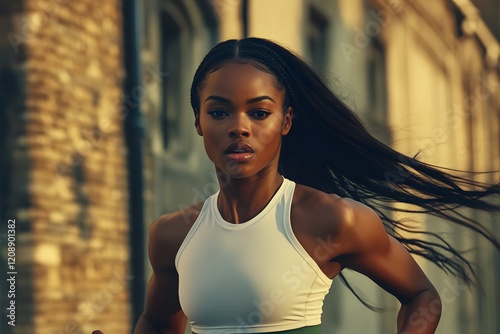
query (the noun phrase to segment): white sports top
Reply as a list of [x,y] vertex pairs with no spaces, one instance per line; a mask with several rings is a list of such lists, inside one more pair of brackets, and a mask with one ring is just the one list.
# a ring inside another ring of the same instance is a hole
[[199,215],[183,241],[176,255],[175,263],[179,276],[179,291],[180,305],[190,321],[192,331],[199,334],[254,333],[281,331],[320,324],[324,297],[330,289],[332,282],[323,272],[298,241],[292,231],[290,220],[291,205],[295,186],[293,181],[284,178],[283,183],[262,211],[247,222],[236,224],[225,221],[222,217],[217,206],[218,191],[206,200]]

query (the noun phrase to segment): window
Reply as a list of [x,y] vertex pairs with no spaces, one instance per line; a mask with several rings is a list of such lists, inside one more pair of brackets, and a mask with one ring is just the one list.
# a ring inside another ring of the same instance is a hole
[[168,74],[163,78],[161,90],[161,100],[162,100],[160,120],[161,124],[163,148],[166,149],[171,145],[174,140],[180,136],[181,120],[180,84],[181,76],[181,29],[169,12],[162,12],[160,20],[161,32],[162,37],[160,63],[161,72]]
[[318,10],[311,6],[309,6],[308,23],[306,29],[306,46],[308,50],[310,60],[315,67],[321,69],[326,69],[328,56],[327,44],[328,36],[327,37],[328,21]]
[[387,93],[386,70],[384,46],[381,43],[378,38],[372,38],[369,51],[367,56],[368,82],[367,80],[368,88],[368,104],[371,108],[370,116],[370,120],[381,127],[387,123]]

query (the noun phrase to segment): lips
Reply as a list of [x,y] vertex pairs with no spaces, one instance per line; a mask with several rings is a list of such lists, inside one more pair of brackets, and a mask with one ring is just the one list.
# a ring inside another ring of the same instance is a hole
[[231,144],[225,149],[224,153],[228,154],[233,153],[254,153],[254,151],[252,147],[249,144],[245,142],[235,142]]
[[254,151],[253,149],[248,143],[244,142],[234,142],[227,147],[224,152],[229,159],[235,162],[241,163],[249,161],[253,156],[255,152]]

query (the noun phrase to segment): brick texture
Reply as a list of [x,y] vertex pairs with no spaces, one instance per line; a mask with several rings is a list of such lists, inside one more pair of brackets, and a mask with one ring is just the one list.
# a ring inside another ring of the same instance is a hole
[[7,197],[10,217],[17,220],[18,288],[23,290],[17,298],[18,310],[16,327],[7,329],[13,333],[57,334],[68,333],[91,333],[92,329],[101,328],[106,334],[131,332],[129,284],[132,278],[128,276],[128,208],[126,150],[123,136],[122,83],[124,76],[121,41],[122,37],[121,1],[67,0],[25,0],[22,7],[13,5],[14,1],[1,1],[0,5],[8,10],[8,23],[0,27],[3,36],[10,32],[9,45],[4,45],[14,55],[25,54],[20,64],[4,58],[8,70],[1,72],[21,77],[20,90],[14,94],[22,102],[11,103],[8,138],[3,141],[10,150],[7,157],[12,162],[9,175],[12,190]]

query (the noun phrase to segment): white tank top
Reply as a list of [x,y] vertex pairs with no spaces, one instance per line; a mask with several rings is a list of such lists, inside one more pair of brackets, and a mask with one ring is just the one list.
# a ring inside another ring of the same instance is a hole
[[175,265],[179,275],[179,293],[180,305],[190,321],[192,331],[201,334],[252,333],[281,331],[320,324],[324,297],[330,289],[332,282],[323,272],[298,241],[293,233],[290,222],[291,205],[295,186],[293,181],[284,178],[283,183],[263,210],[247,222],[236,224],[225,221],[218,210],[217,201],[220,190],[206,200],[199,215],[183,241],[176,255]]

